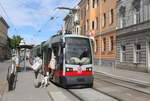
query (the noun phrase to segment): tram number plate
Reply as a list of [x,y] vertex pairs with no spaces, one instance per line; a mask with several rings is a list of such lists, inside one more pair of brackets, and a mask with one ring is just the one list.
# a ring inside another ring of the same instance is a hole
[[82,82],[86,81],[83,79],[85,78],[78,78],[77,81]]

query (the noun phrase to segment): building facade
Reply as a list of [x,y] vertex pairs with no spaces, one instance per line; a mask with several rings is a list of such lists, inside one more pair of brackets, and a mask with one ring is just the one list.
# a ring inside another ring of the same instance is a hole
[[148,0],[118,0],[118,4],[117,2],[118,8],[118,21],[117,40],[117,62],[116,66],[119,68],[146,72],[150,71],[150,1]]
[[100,19],[99,21],[100,14],[99,9],[100,11],[99,6],[99,0],[81,0],[80,4],[79,2],[80,12],[81,17],[80,20],[81,23],[80,24],[82,28],[81,29],[81,34],[86,36],[93,37],[94,37],[96,33],[100,31],[99,28],[100,27],[99,24]]
[[0,61],[3,60],[8,57],[9,48],[8,43],[8,36],[7,35],[9,26],[8,25],[4,19],[2,18],[4,17],[0,17]]
[[74,34],[79,34],[80,36],[81,32],[80,23],[80,19],[79,6],[77,6],[71,10],[70,11],[68,15],[64,18],[65,26],[65,30],[68,31],[69,31]]
[[94,37],[94,45],[95,43],[94,52],[94,60],[96,65],[113,67],[112,66],[115,64],[116,54],[116,32],[117,22],[116,18],[117,14],[116,12],[117,10],[116,6],[117,0],[81,0],[80,4],[81,20],[81,26],[82,32],[81,30],[82,35],[85,35],[90,37]]
[[116,55],[116,35],[117,19],[117,7],[116,9],[117,0],[100,0],[100,11],[99,9],[100,13],[100,18],[98,19],[100,19],[99,23],[100,21],[99,27],[100,31],[96,33],[95,38],[97,49],[95,50],[97,50],[95,54],[96,56],[95,55],[96,64],[97,64],[104,67],[113,67],[115,65]]

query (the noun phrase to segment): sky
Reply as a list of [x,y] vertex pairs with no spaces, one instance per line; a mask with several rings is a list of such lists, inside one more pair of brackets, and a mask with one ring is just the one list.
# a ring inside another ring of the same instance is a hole
[[57,33],[64,25],[64,20],[63,22],[64,17],[68,14],[68,11],[64,10],[55,9],[55,8],[60,7],[68,7],[72,8],[76,6],[79,2],[81,0],[0,0],[0,14],[6,21],[10,27],[8,31],[8,36],[11,37],[14,35],[19,35],[24,38],[25,42],[28,44],[39,44],[43,41],[44,41],[48,40],[51,36]]

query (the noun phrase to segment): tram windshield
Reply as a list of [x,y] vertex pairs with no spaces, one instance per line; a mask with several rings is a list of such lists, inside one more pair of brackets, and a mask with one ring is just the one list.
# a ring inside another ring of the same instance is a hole
[[65,62],[66,64],[79,65],[83,65],[92,64],[92,57],[90,43],[89,39],[85,38],[73,37],[68,37],[67,39],[66,37],[66,42],[65,51],[66,49],[65,56]]

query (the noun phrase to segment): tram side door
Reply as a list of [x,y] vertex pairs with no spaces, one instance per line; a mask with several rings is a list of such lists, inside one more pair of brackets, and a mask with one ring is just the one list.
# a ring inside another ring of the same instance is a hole
[[63,69],[63,65],[62,67],[63,64],[62,60],[63,62],[63,50],[59,44],[55,44],[53,48],[54,54],[56,57],[56,66],[55,64],[56,67],[54,73],[54,77],[53,77],[55,81],[55,82],[59,83],[60,81],[60,76],[61,78],[63,71],[62,73]]

